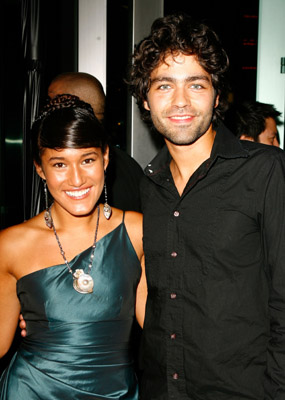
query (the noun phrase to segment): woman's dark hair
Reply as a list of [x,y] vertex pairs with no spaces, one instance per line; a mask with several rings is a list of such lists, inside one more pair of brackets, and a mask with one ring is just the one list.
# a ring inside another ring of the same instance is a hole
[[41,164],[41,155],[45,148],[55,149],[76,148],[87,148],[92,147],[101,148],[102,153],[105,153],[107,146],[107,136],[102,125],[95,116],[92,107],[88,104],[82,101],[76,96],[63,94],[56,96],[47,103],[33,125],[31,135],[31,141],[32,155],[35,162],[39,165]]
[[228,69],[229,63],[228,57],[220,42],[216,33],[207,26],[201,23],[194,21],[190,16],[183,14],[176,14],[160,18],[154,21],[151,30],[151,34],[140,42],[135,48],[130,74],[128,81],[130,88],[131,94],[135,97],[140,110],[142,119],[147,123],[151,122],[150,112],[144,109],[144,101],[147,100],[147,94],[150,88],[150,76],[153,70],[170,55],[176,56],[180,53],[196,56],[199,63],[205,71],[211,75],[212,83],[217,95],[220,95],[218,107],[214,109],[213,121],[215,122],[218,117],[222,118],[223,114],[227,107],[227,93],[226,74]]

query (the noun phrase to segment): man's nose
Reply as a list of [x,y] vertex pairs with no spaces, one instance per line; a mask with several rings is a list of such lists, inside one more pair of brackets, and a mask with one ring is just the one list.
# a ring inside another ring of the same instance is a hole
[[173,99],[172,102],[174,106],[178,106],[176,107],[182,108],[190,104],[191,103],[190,96],[186,88],[182,87],[180,88],[176,88],[173,95]]

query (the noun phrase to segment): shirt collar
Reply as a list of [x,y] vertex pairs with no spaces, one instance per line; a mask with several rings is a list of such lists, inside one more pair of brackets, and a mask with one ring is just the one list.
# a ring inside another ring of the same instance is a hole
[[[248,151],[244,149],[240,140],[220,121],[217,127],[216,134],[210,158],[212,162],[219,157],[228,159],[244,157],[248,157]],[[168,150],[166,144],[164,146],[150,163],[146,166],[145,171],[146,176],[154,176],[163,173],[168,173],[169,169],[169,165],[171,160],[171,156]]]
[[213,160],[218,157],[231,159],[232,158],[248,157],[248,150],[244,149],[240,140],[224,125],[222,121],[220,121],[217,128],[216,132],[216,136],[214,142],[210,158]]

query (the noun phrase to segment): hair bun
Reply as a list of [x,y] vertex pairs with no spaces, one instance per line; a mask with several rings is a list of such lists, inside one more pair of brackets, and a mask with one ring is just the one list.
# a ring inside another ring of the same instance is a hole
[[90,104],[87,103],[79,99],[79,97],[74,95],[68,94],[60,94],[51,99],[49,98],[47,102],[36,119],[36,121],[44,118],[48,115],[57,110],[63,109],[66,108],[82,108],[87,110],[93,114],[94,114],[93,110]]

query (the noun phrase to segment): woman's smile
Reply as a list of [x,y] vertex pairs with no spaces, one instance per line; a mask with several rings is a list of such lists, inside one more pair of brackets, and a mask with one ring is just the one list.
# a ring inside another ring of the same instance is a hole
[[73,198],[80,199],[84,197],[90,192],[91,188],[90,187],[88,188],[79,190],[65,191],[65,192],[68,196]]

